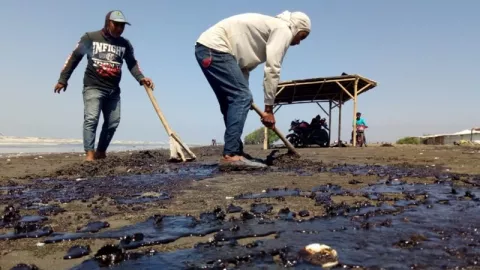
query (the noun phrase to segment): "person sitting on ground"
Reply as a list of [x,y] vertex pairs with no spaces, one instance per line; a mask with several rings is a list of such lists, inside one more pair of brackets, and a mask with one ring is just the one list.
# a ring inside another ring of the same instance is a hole
[[220,164],[228,164],[257,167],[264,167],[264,164],[249,160],[243,150],[243,144],[241,140],[245,122],[253,100],[252,94],[249,88],[249,73],[265,61],[264,76],[264,96],[265,109],[260,121],[267,127],[273,128],[275,124],[275,118],[273,112],[273,107],[283,59],[289,47],[297,45],[310,34],[311,24],[309,17],[301,12],[293,12],[285,11],[275,17],[254,13],[236,15],[222,20],[208,29],[200,35],[195,46],[195,55],[198,63],[203,73],[214,92],[218,101],[225,125],[223,158],[220,160]]
[[[71,75],[86,53],[88,61],[83,80],[84,86],[83,92],[84,108],[83,141],[87,162],[96,159],[102,159],[106,157],[106,151],[120,122],[120,89],[119,84],[121,80],[123,59],[125,60],[132,75],[141,85],[146,85],[153,89],[154,85],[151,79],[147,78],[143,75],[135,58],[133,47],[129,41],[121,36],[125,28],[125,24],[129,24],[121,11],[110,11],[106,16],[103,29],[92,32],[88,32],[84,34],[67,60],[62,70],[58,81],[54,88],[54,93],[60,93],[62,89],[66,91],[68,81]],[[96,133],[100,112],[103,112],[104,122],[98,143],[96,152],[94,151]]]
[[[362,125],[366,127],[368,127],[365,121],[361,116],[362,114],[359,112],[357,112],[356,115],[356,120],[355,118],[356,124],[357,126]],[[364,141],[364,146],[366,147],[367,145],[366,140],[366,136],[364,131],[363,137]],[[351,142],[353,145],[353,131],[352,129],[351,138]],[[352,123],[352,127],[354,126]]]

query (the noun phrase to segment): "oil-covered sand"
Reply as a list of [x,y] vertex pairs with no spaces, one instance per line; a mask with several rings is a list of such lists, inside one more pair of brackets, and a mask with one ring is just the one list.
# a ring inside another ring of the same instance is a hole
[[366,148],[301,149],[301,160],[283,156],[285,149],[273,153],[253,146],[246,149],[250,155],[264,159],[271,167],[261,171],[220,171],[216,163],[221,152],[221,147],[195,148],[198,161],[185,164],[167,164],[168,151],[127,152],[112,154],[108,159],[92,163],[82,162],[83,157],[72,153],[36,156],[0,158],[0,202],[3,218],[0,222],[0,269],[7,269],[24,264],[22,269],[95,269],[105,266],[121,269],[193,269],[207,268],[272,269],[287,266],[301,269],[316,268],[315,262],[298,254],[306,244],[319,243],[329,245],[338,252],[338,268],[393,269],[449,269],[478,266],[480,262],[480,176],[479,149],[462,147],[397,146],[392,147],[370,146]]

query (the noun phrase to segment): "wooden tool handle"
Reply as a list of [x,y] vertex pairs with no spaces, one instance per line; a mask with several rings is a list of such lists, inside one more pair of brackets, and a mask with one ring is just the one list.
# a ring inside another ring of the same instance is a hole
[[[278,127],[274,127],[272,130],[276,133],[285,145],[289,150],[291,152],[297,155],[297,156],[301,156],[299,154],[294,147],[283,135],[277,128]],[[263,112],[255,105],[257,104],[252,103],[251,108],[256,111],[259,116],[262,117]]]
[[164,127],[169,136],[171,136],[173,132],[172,131],[167,121],[159,107],[152,90],[151,88],[145,85],[144,86],[144,87],[151,101],[154,108]]
[[[196,159],[196,157],[194,153],[188,148],[172,130],[169,125],[160,108],[153,93],[152,89],[144,85],[144,87],[149,97],[154,108],[164,127],[169,137],[174,139],[184,150],[188,152],[190,156],[194,159]],[[184,157],[182,152],[178,151],[181,156],[182,154],[182,160],[185,161],[185,157]]]

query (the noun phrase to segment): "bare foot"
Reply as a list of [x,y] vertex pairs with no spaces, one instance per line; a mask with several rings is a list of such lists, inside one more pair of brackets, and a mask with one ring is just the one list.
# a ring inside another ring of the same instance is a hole
[[94,161],[95,159],[95,155],[94,151],[87,151],[86,153],[86,157],[85,161]]
[[242,159],[243,157],[238,155],[232,156],[226,155],[225,157],[224,155],[222,160],[228,162],[238,161]]
[[242,156],[224,156],[220,161],[220,166],[227,166],[242,167],[263,168],[267,167],[265,164],[258,162],[251,161],[246,158]]

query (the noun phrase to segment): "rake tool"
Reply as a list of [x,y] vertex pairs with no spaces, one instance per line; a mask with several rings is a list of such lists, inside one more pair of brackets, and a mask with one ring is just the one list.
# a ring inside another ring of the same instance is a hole
[[[275,132],[285,145],[288,149],[290,154],[293,154],[297,156],[298,157],[300,157],[299,153],[298,153],[294,147],[284,136],[277,128],[278,127],[274,127],[272,130]],[[262,117],[263,112],[253,103],[252,102],[251,106],[254,111],[256,111],[259,116]]]
[[[170,156],[170,161],[192,161],[196,159],[195,155],[181,140],[178,135],[173,132],[159,107],[157,102],[154,96],[151,88],[144,85],[144,87],[149,97],[156,112],[166,131],[169,136]],[[185,155],[182,150],[182,149],[186,151],[189,157],[185,157]]]

